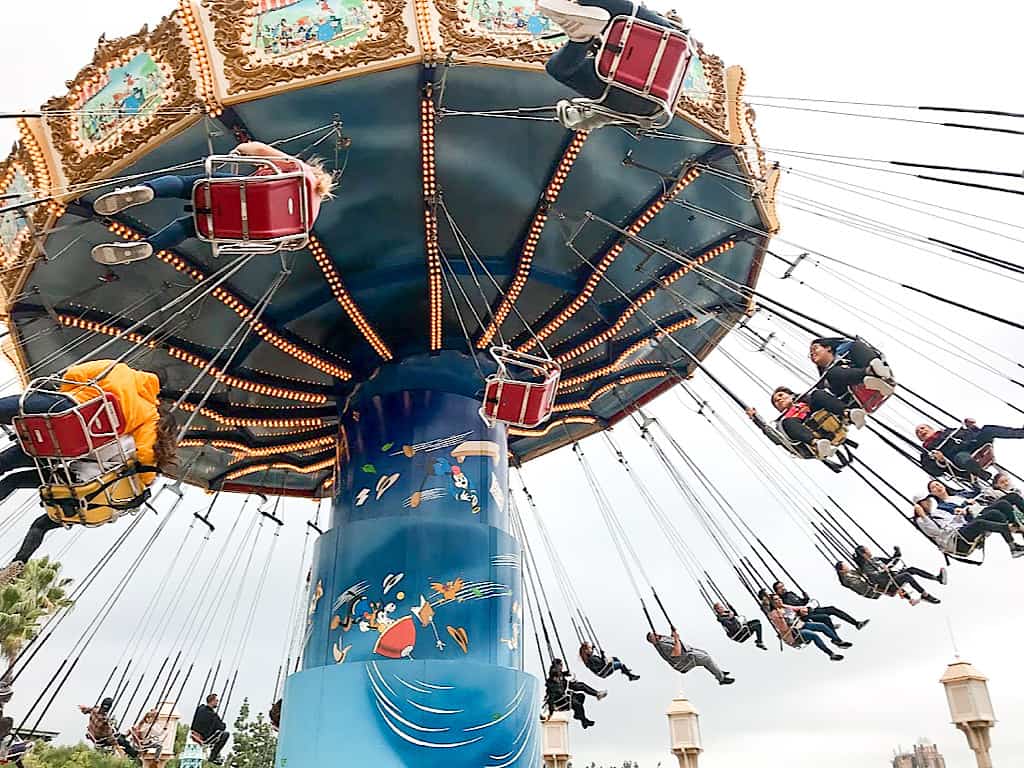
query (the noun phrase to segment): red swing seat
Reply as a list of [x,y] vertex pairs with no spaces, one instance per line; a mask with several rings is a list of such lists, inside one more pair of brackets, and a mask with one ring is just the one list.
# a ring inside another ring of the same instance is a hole
[[986,469],[995,463],[995,455],[993,443],[987,443],[980,447],[972,454],[972,458],[981,466]]
[[97,450],[117,441],[124,429],[124,415],[116,396],[94,385],[75,385],[94,390],[95,396],[67,410],[50,413],[25,413],[24,408],[25,399],[34,391],[41,390],[43,384],[56,380],[44,379],[31,382],[22,397],[21,413],[12,420],[22,448],[32,458],[46,460],[68,460],[81,459],[95,454]]
[[[518,352],[507,347],[494,347],[490,349],[499,369],[486,379],[483,402],[480,412],[485,422],[492,426],[497,422],[524,428],[534,428],[544,423],[550,416],[553,408],[560,376],[560,366],[552,360]],[[531,378],[526,380],[517,377],[525,374]]]
[[[284,250],[300,250],[306,247],[313,223],[311,219],[313,189],[302,170],[285,171],[271,158],[232,155],[222,156],[206,157],[205,167],[207,178],[196,181],[192,191],[193,214],[198,238],[213,245],[214,255],[247,253],[272,254]],[[244,166],[255,173],[227,177],[217,176],[214,168],[228,163],[239,169]]]
[[681,30],[648,22],[631,15],[613,17],[604,34],[595,59],[596,74],[608,86],[601,101],[605,101],[613,87],[648,101],[656,109],[653,115],[639,115],[635,116],[660,128],[670,123],[682,89],[684,79],[693,55],[693,48],[688,36]]
[[889,398],[876,390],[870,389],[861,384],[850,386],[850,392],[854,400],[863,410],[869,414],[875,413]]

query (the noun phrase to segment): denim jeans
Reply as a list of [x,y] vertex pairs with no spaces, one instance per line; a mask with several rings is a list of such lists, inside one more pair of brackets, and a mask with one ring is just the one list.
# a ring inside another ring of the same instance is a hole
[[[600,99],[605,93],[606,85],[597,75],[594,56],[589,55],[592,47],[591,42],[581,43],[570,41],[552,55],[546,65],[546,71],[554,78],[588,99]],[[658,109],[645,99],[612,87],[603,104],[609,109],[623,114],[645,116],[655,113]],[[629,0],[580,0],[580,5],[601,7],[613,17],[620,15],[632,15],[634,6]],[[643,6],[638,4],[636,12],[637,18],[664,27],[673,27],[666,19]]]
[[[172,250],[185,241],[196,236],[196,229],[193,216],[187,215],[173,221],[146,239],[155,251]],[[152,189],[156,198],[191,200],[193,188],[196,182],[207,178],[206,174],[184,175],[167,175],[149,181],[144,184]]]
[[823,634],[831,640],[837,643],[841,641],[835,630],[825,624],[814,622],[805,622],[799,634],[802,640],[813,643],[817,647],[823,652],[831,656],[833,652],[826,644],[820,635]]

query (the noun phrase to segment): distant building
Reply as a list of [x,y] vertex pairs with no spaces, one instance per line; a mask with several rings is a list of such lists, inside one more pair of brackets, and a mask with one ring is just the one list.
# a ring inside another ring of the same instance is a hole
[[946,768],[946,763],[936,746],[925,739],[921,739],[913,748],[911,752],[900,751],[895,754],[892,763],[892,768]]

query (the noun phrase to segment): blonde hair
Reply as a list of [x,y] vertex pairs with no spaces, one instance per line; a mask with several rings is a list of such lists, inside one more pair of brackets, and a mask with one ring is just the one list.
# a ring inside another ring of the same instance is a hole
[[320,197],[325,200],[330,200],[334,198],[333,192],[337,185],[332,173],[325,168],[325,162],[322,158],[314,156],[304,162],[308,166],[313,169],[316,180],[314,187],[314,192]]

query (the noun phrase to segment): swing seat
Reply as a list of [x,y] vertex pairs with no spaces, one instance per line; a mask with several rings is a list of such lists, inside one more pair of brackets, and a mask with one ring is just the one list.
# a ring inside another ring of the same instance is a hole
[[122,512],[134,512],[149,499],[150,492],[138,478],[139,473],[155,471],[154,468],[141,466],[134,460],[126,465],[109,471],[90,481],[78,483],[54,483],[42,486],[39,491],[41,502],[48,517],[55,522],[65,526],[77,524],[93,527],[116,521]]
[[995,463],[995,458],[994,447],[992,443],[987,443],[979,448],[972,454],[972,458],[983,468],[987,469]]
[[850,387],[850,392],[853,399],[864,411],[870,414],[874,413],[891,397],[884,395],[876,390],[870,389],[861,384]]
[[[37,459],[60,459],[71,460],[85,457],[103,447],[116,442],[124,427],[124,416],[116,396],[97,387],[97,396],[68,410],[51,413],[22,413],[13,420],[19,441],[25,453]],[[31,384],[25,395],[31,394]]]
[[[495,347],[490,350],[499,370],[486,379],[481,416],[490,427],[499,422],[522,428],[534,428],[544,423],[550,416],[553,408],[560,376],[560,366],[552,360],[518,352],[507,347]],[[529,375],[530,379],[518,378]]]
[[647,22],[629,14],[613,17],[602,37],[595,59],[596,74],[607,86],[605,93],[597,105],[607,101],[610,91],[614,88],[643,99],[650,104],[652,110],[648,114],[625,116],[638,118],[658,128],[668,125],[671,121],[693,53],[689,37],[680,30]]
[[0,765],[14,764],[19,760],[25,757],[34,748],[35,744],[33,741],[28,740],[24,741],[15,741],[11,743],[6,752],[0,760]]
[[[196,182],[192,191],[193,214],[198,238],[212,245],[216,256],[247,253],[266,254],[298,250],[307,246],[312,225],[311,217],[313,190],[301,169],[282,171],[271,158],[214,155],[206,159],[206,178]],[[248,167],[255,174],[226,177],[215,175],[214,166],[223,163]]]

